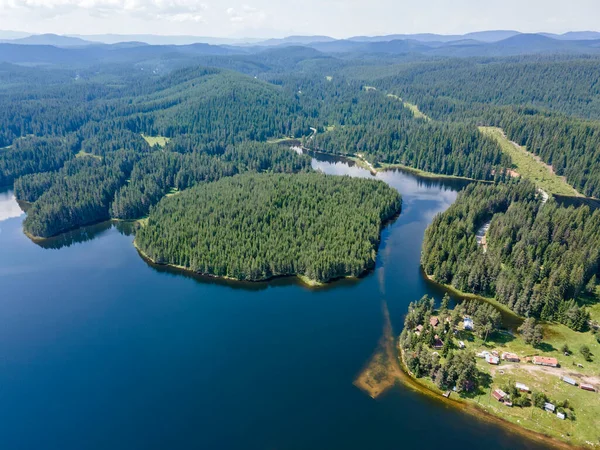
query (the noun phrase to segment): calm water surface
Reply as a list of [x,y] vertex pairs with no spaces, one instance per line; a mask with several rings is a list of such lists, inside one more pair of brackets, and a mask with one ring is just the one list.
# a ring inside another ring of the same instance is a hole
[[[470,448],[503,449],[539,448],[534,444],[401,386],[374,401],[351,384],[374,349],[382,331],[382,301],[388,305],[395,331],[399,332],[408,303],[426,294],[442,295],[424,280],[419,269],[419,253],[425,228],[436,213],[445,210],[454,200],[463,182],[425,180],[400,172],[386,172],[377,176],[403,193],[403,214],[384,231],[375,271],[357,282],[344,281],[314,292],[288,279],[268,284],[224,283],[192,277],[147,264],[136,252],[127,228],[102,223],[37,246],[22,233],[23,214],[10,191],[0,191],[0,449],[158,449],[173,448],[208,449],[409,449]],[[321,158],[312,164],[327,173],[369,177],[370,173],[349,164]]]

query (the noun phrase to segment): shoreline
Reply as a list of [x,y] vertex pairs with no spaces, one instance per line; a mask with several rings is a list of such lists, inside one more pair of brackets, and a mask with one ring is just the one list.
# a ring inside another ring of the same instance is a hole
[[206,273],[198,272],[186,267],[168,263],[158,263],[140,248],[134,238],[133,245],[142,258],[153,265],[171,268],[182,272],[187,275],[192,275],[210,278],[212,279],[226,281],[241,283],[248,283],[252,284],[267,283],[279,279],[291,279],[296,278],[300,284],[312,289],[329,287],[332,283],[341,280],[357,280],[365,276],[372,271],[373,268],[369,267],[359,276],[342,276],[322,282],[310,278],[302,274],[284,274],[274,275],[266,278],[254,280],[243,280],[227,276],[223,276]]
[[518,425],[492,413],[465,399],[460,398],[456,398],[458,394],[453,392],[455,398],[450,398],[444,397],[441,391],[436,391],[418,379],[410,372],[405,364],[404,357],[404,350],[397,346],[399,363],[404,376],[397,379],[404,385],[420,393],[428,396],[476,417],[477,419],[498,425],[506,430],[526,437],[536,442],[540,442],[545,444],[549,444],[556,448],[569,449],[578,449],[587,448],[581,446],[569,443],[552,436]]
[[311,152],[333,157],[344,158],[354,163],[361,168],[367,170],[373,175],[374,175],[388,171],[399,170],[413,174],[423,178],[432,179],[439,179],[460,180],[473,182],[490,183],[494,182],[490,180],[484,180],[460,176],[435,173],[426,171],[401,164],[392,164],[384,163],[380,164],[380,167],[375,167],[368,161],[358,154],[347,154],[329,153],[300,146],[303,151]]
[[464,292],[459,290],[453,286],[437,282],[431,275],[426,274],[422,267],[421,268],[422,275],[426,278],[427,282],[431,283],[440,288],[464,300],[476,300],[485,302],[492,305],[503,313],[509,316],[513,319],[521,322],[525,320],[525,317],[520,316],[506,306],[495,299],[490,297],[486,297],[476,294]]

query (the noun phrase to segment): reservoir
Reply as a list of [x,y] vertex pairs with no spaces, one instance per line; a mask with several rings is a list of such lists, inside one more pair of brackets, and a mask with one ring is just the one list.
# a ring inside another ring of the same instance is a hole
[[[192,276],[146,263],[135,250],[130,226],[105,223],[79,230],[36,245],[21,232],[24,215],[9,189],[0,191],[0,448],[5,449],[81,450],[86,449],[362,449],[445,448],[536,449],[541,445],[400,385],[374,400],[352,384],[375,348],[383,330],[382,302],[387,304],[395,334],[399,335],[408,304],[428,293],[441,300],[442,293],[422,276],[418,262],[424,231],[435,215],[451,205],[465,181],[429,179],[396,170],[376,174],[403,195],[402,214],[383,230],[375,271],[358,280],[344,280],[314,291],[288,278],[266,283],[232,283]],[[315,154],[312,166],[326,173],[366,177],[374,176],[350,162]]]

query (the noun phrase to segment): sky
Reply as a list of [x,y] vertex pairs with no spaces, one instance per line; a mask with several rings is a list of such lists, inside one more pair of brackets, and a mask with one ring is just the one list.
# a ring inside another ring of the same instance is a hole
[[428,32],[446,34],[462,34],[466,32],[497,29],[512,29],[524,32],[536,32],[543,31],[560,33],[573,30],[587,30],[600,31],[600,0],[349,0],[24,0],[0,0],[0,30],[13,30],[37,33],[78,34],[151,34],[226,37],[281,37],[294,34],[311,35],[326,35],[339,38],[361,35],[375,35]]

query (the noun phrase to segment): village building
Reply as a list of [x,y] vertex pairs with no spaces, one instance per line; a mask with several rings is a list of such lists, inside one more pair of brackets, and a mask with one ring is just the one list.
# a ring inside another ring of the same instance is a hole
[[513,353],[505,352],[503,353],[502,354],[502,359],[506,361],[513,362],[520,362],[520,358],[515,354]]
[[487,354],[485,358],[486,362],[490,363],[488,364],[498,365],[500,361],[498,357],[490,354]]
[[469,317],[464,317],[463,326],[464,324],[464,329],[468,331],[473,331],[474,327],[473,320]]
[[589,384],[581,384],[580,387],[581,389],[593,392],[597,392],[596,391],[595,387]]
[[524,392],[529,392],[530,390],[527,386],[522,383],[516,381],[515,386],[519,391]]
[[558,362],[556,358],[539,356],[534,356],[533,359],[533,364],[551,367],[558,367]]
[[439,320],[437,316],[434,316],[430,317],[430,323],[434,328],[438,326],[439,324]]
[[573,386],[577,386],[577,381],[572,378],[565,376],[563,376],[561,380]]
[[423,330],[423,325],[418,325],[415,329],[415,334],[419,337]]
[[443,346],[443,342],[439,337],[437,334],[434,337],[433,349],[441,349]]
[[505,392],[500,389],[497,389],[492,392],[492,397],[499,401],[503,401],[503,400],[507,395]]
[[560,412],[557,412],[557,417],[562,420],[565,420],[565,414]]
[[544,408],[546,411],[554,413],[556,408],[553,404],[547,402],[544,404]]

